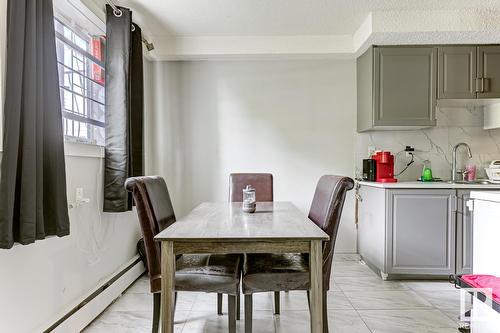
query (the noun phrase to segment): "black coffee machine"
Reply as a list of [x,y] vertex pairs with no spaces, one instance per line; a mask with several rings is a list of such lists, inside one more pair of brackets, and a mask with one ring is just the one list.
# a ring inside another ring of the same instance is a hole
[[363,180],[368,181],[375,181],[376,179],[376,161],[373,159],[363,159],[363,172],[362,176]]

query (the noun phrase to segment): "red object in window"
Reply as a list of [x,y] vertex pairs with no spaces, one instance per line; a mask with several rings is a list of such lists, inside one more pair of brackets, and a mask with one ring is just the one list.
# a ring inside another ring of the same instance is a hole
[[[101,61],[103,61],[104,51],[104,42],[102,38],[100,37],[93,37],[91,46],[92,44],[91,54],[96,58]],[[93,65],[92,63],[92,79],[99,83],[103,85],[105,84],[105,79],[104,70],[98,65],[94,63]]]
[[391,183],[397,182],[397,179],[394,178],[394,156],[390,152],[386,151],[381,151],[383,152],[378,152],[371,157],[376,161],[376,182]]

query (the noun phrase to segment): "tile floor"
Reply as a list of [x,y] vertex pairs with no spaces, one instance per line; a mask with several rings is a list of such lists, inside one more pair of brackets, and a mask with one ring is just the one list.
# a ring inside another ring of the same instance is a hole
[[[332,281],[328,299],[328,316],[331,333],[337,333],[421,333],[440,333],[457,332],[458,323],[456,319],[460,310],[460,292],[446,281],[383,281],[366,266],[360,262],[357,255],[335,255]],[[149,293],[149,283],[146,277],[141,277],[119,298],[112,304],[92,323],[84,331],[85,333],[142,332],[151,332],[152,306],[152,297]],[[271,293],[254,294],[254,321],[253,325],[255,333],[279,332],[309,332],[309,314],[305,292],[281,293],[281,315],[273,316],[273,297]],[[175,332],[191,333],[198,332],[227,332],[227,315],[220,316],[216,315],[216,295],[200,293],[179,293],[175,319]],[[238,332],[244,332],[244,319],[243,314],[237,325]],[[223,304],[227,307],[227,297]]]

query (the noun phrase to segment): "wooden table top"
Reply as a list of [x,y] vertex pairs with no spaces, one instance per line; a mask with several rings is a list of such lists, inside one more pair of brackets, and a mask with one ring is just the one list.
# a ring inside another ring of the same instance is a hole
[[256,213],[243,213],[241,202],[230,203],[214,202],[206,202],[201,204],[188,214],[161,232],[154,239],[158,241],[164,240],[177,241],[195,241],[204,240],[208,242],[213,241],[263,241],[308,240],[328,240],[329,236],[300,211],[290,202],[258,202]]

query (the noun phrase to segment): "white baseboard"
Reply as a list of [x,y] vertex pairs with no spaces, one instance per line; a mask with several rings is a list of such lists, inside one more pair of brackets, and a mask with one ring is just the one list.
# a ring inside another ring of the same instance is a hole
[[[105,289],[75,311],[68,317],[49,332],[64,333],[79,332],[87,326],[100,314],[134,282],[139,277],[144,273],[145,269],[142,261],[136,262],[139,256],[137,255],[106,279],[92,291],[83,297],[58,318],[62,318],[81,304],[86,299],[93,294],[109,281],[110,281],[125,270],[128,266],[132,266]],[[47,332],[49,327],[53,326],[55,321],[42,328],[39,332]]]

